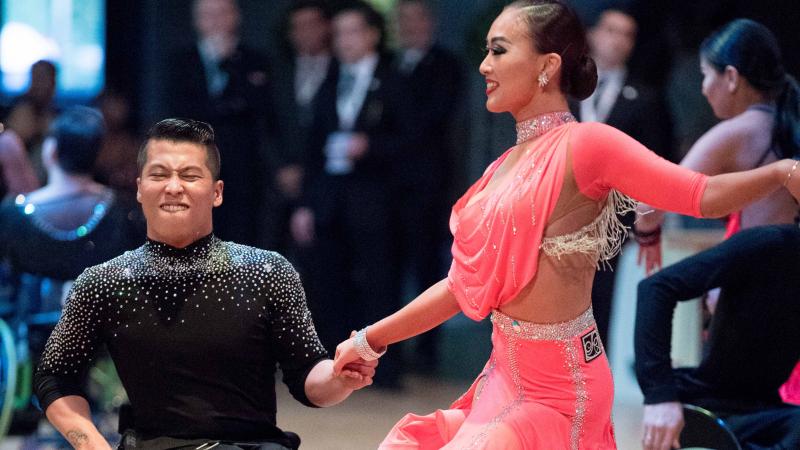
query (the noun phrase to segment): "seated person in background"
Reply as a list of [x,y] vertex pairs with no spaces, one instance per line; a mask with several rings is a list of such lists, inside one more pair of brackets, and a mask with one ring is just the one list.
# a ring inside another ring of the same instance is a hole
[[[42,157],[48,183],[40,189],[23,150],[16,167],[18,179],[29,179],[34,188],[22,194],[12,188],[0,207],[0,257],[7,263],[8,275],[3,281],[9,284],[11,294],[3,308],[4,318],[19,332],[26,336],[32,364],[36,364],[62,308],[62,301],[71,283],[85,268],[99,263],[135,246],[144,236],[143,220],[135,202],[122,200],[113,190],[92,181],[92,171],[104,134],[103,118],[99,112],[85,107],[75,107],[62,114],[52,123],[45,136]],[[14,429],[18,432],[32,431],[43,415],[30,403],[24,413],[15,415]],[[6,131],[0,139],[5,144],[23,146],[11,131]]]
[[24,144],[15,131],[9,129],[5,129],[4,125],[0,122],[0,199],[6,195],[16,195],[20,193],[33,191],[41,186],[34,169],[28,157]]
[[292,396],[308,406],[329,406],[344,400],[355,390],[371,384],[377,362],[354,362],[337,376],[316,334],[299,277],[291,265],[280,254],[217,239],[212,232],[212,209],[222,203],[223,182],[219,179],[220,159],[212,128],[206,123],[185,119],[167,119],[153,126],[138,156],[137,196],[146,218],[148,240],[141,247],[85,271],[75,282],[61,318],[47,344],[34,379],[35,392],[50,422],[77,448],[110,449],[93,423],[81,382],[99,345],[106,344],[130,400],[129,422],[119,424],[124,433],[120,449],[158,450],[179,448],[268,449],[296,448],[296,444],[276,426],[275,367],[279,363]]
[[8,259],[16,273],[30,273],[61,280],[73,280],[87,267],[97,264],[134,247],[144,237],[144,228],[137,204],[121,202],[113,190],[92,180],[92,172],[105,131],[102,115],[95,110],[84,107],[74,107],[60,115],[48,130],[43,146],[43,164],[47,171],[47,185],[28,193],[7,198],[0,207],[0,254]]
[[[740,232],[721,244],[671,266],[639,283],[635,333],[636,374],[645,399],[643,447],[647,450],[672,448],[677,445],[683,424],[682,403],[691,403],[710,410],[725,419],[744,449],[800,449],[800,407],[783,403],[778,393],[779,386],[786,380],[800,357],[800,229],[795,225],[773,225],[753,228]],[[702,361],[697,368],[671,369],[670,344],[672,314],[677,302],[691,300],[716,287],[722,288]]]

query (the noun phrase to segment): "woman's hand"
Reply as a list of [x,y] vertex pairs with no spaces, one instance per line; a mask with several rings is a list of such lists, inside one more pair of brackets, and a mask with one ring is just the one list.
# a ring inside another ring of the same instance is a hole
[[659,242],[647,246],[639,245],[637,265],[643,265],[647,276],[649,276],[660,269],[662,266],[662,261],[661,242]]
[[356,351],[354,337],[356,332],[354,330],[349,339],[340,343],[337,347],[334,360],[334,365],[333,370],[335,375],[339,376],[348,364],[358,361],[363,361]]
[[800,202],[800,167],[797,167],[800,165],[800,161],[797,160],[791,161],[791,159],[787,165],[786,177],[784,183],[784,185],[799,204]]

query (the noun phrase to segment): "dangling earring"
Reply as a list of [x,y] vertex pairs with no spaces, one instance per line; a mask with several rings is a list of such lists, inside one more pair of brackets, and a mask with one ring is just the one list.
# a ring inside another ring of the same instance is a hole
[[549,78],[546,72],[542,71],[539,75],[537,79],[538,81],[539,87],[544,88],[549,82]]

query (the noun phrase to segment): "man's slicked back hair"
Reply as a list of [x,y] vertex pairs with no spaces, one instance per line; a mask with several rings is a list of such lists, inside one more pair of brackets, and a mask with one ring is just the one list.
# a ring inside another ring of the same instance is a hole
[[138,171],[140,176],[147,160],[147,144],[154,140],[165,140],[175,142],[186,142],[200,145],[205,148],[207,159],[206,164],[215,181],[219,179],[221,163],[219,151],[216,144],[214,130],[208,123],[191,119],[179,118],[168,118],[157,123],[147,132],[147,138],[140,148],[137,159]]

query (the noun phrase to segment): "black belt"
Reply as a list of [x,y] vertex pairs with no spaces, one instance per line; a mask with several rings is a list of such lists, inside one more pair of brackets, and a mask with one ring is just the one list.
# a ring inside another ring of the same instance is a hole
[[141,439],[137,437],[135,433],[131,431],[127,431],[123,435],[117,450],[291,450],[291,448],[276,442],[247,442],[205,439],[183,439],[168,437],[160,437],[149,439]]

